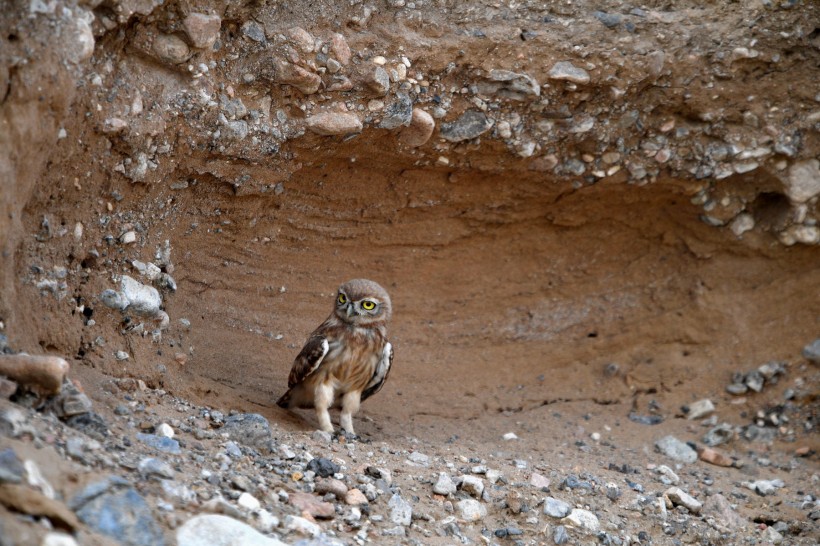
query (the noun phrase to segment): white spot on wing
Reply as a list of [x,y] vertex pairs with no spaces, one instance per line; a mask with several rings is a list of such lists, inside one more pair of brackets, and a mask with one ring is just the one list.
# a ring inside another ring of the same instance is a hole
[[305,376],[306,377],[316,371],[329,351],[329,344],[326,338],[322,339],[322,355],[318,358],[309,371]]

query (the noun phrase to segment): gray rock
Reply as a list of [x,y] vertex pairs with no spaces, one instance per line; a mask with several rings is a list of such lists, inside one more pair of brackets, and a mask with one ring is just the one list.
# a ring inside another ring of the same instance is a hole
[[157,315],[159,313],[162,302],[161,296],[155,288],[143,284],[127,275],[124,275],[121,280],[121,292],[124,300],[128,302],[125,310],[136,315],[149,317]]
[[820,194],[820,162],[816,159],[810,159],[793,164],[790,168],[788,174],[788,178],[784,181],[786,194],[793,202],[800,203],[804,203],[816,196]]
[[757,480],[753,482],[742,482],[743,486],[753,491],[762,496],[767,496],[775,494],[778,489],[784,487],[785,483],[779,479],[773,480]]
[[621,23],[622,17],[617,14],[612,14],[600,11],[594,11],[592,15],[608,28],[612,29],[616,27]]
[[0,435],[14,438],[29,429],[25,415],[16,407],[11,405],[0,407]]
[[468,110],[461,115],[458,119],[450,123],[444,123],[441,125],[440,134],[444,139],[450,142],[459,142],[476,138],[491,129],[493,125],[493,121],[486,116],[483,112],[476,110]]
[[740,529],[750,524],[750,522],[739,515],[731,506],[728,500],[722,494],[716,494],[706,498],[703,509],[705,514],[713,515],[720,525],[731,530]]
[[404,126],[409,126],[412,120],[413,112],[413,105],[409,96],[403,93],[396,94],[396,100],[385,109],[383,119],[378,127],[391,130]]
[[243,23],[241,29],[244,36],[253,41],[260,43],[264,43],[267,41],[264,30],[260,24],[252,20],[248,20]]
[[804,347],[802,353],[803,357],[815,363],[820,363],[820,337]]
[[541,87],[537,80],[528,74],[520,73],[516,73],[511,71],[494,69],[489,72],[488,79],[492,82],[481,89],[487,94],[494,94],[514,100],[524,100],[528,97],[536,96],[540,96]]
[[147,445],[165,453],[174,454],[180,454],[181,452],[179,442],[170,438],[159,436],[153,434],[137,433],[136,436],[138,440]]
[[762,391],[765,381],[764,377],[759,371],[755,370],[746,375],[744,382],[747,387],[751,390],[758,393]]
[[299,516],[287,515],[284,522],[284,526],[287,530],[313,537],[317,537],[321,535],[321,527],[315,523]]
[[433,487],[434,493],[445,496],[450,495],[455,493],[457,489],[456,485],[447,473],[441,472],[436,483]]
[[773,544],[777,545],[782,543],[784,538],[782,534],[773,527],[769,526],[763,531],[761,539],[764,544]]
[[393,495],[388,503],[388,508],[390,511],[390,521],[397,525],[410,526],[412,515],[412,506],[398,494],[393,494]]
[[230,438],[244,445],[258,449],[269,449],[273,437],[269,422],[264,417],[258,414],[236,414],[225,419],[225,423],[220,432],[227,433]]
[[324,444],[330,444],[332,441],[332,437],[331,433],[321,430],[315,430],[312,435],[312,439],[317,442]]
[[419,452],[413,451],[408,456],[408,460],[415,465],[424,467],[429,466],[429,461],[430,463],[429,457],[425,454]]
[[82,522],[101,534],[111,537],[121,543],[134,546],[163,546],[165,542],[161,528],[154,519],[151,509],[145,500],[131,487],[122,488],[120,480],[110,479],[89,486],[71,500],[70,505]]
[[561,525],[556,527],[553,536],[553,542],[557,545],[566,544],[569,540],[569,536],[565,526]]
[[487,510],[485,506],[478,501],[473,499],[464,499],[457,503],[456,507],[461,518],[468,522],[472,522],[479,521],[487,516]]
[[550,497],[546,497],[543,510],[544,514],[554,518],[564,518],[571,512],[571,506],[567,503],[561,500]]
[[590,77],[586,70],[576,67],[572,63],[565,61],[559,61],[550,70],[548,74],[548,78],[555,80],[562,80],[580,84],[586,84],[590,82]]
[[25,472],[24,466],[23,465],[12,448],[8,448],[0,452],[0,483],[21,483]]
[[670,435],[658,440],[655,445],[658,450],[665,455],[677,461],[687,463],[693,463],[697,461],[697,454],[695,450],[690,447],[685,443]]
[[225,138],[238,141],[243,140],[249,135],[249,128],[248,123],[242,120],[235,121],[226,119],[222,116],[221,123],[222,131],[221,131]]
[[726,391],[731,394],[736,395],[740,395],[744,394],[748,392],[748,388],[745,384],[739,383],[732,383],[726,387]]
[[149,457],[141,460],[138,465],[138,471],[143,478],[174,479],[174,470],[168,462],[157,458]]
[[386,96],[390,89],[390,80],[389,75],[383,67],[377,66],[365,79],[365,84],[375,95]]
[[253,528],[246,524],[224,515],[212,514],[205,514],[192,517],[176,530],[176,536],[177,546],[287,546],[282,541],[261,534]]
[[678,487],[672,487],[663,494],[675,505],[679,505],[683,506],[692,513],[696,515],[700,514],[702,510],[702,504],[693,497],[688,494]]

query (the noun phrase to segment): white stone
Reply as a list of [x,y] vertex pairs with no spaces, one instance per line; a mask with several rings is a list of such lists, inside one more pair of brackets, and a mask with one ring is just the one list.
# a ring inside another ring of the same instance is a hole
[[476,498],[480,499],[484,491],[484,483],[482,479],[474,476],[462,476],[461,489]]
[[681,505],[687,508],[692,514],[700,514],[703,505],[697,500],[679,488],[675,487],[672,487],[663,494],[671,501],[673,505]]
[[667,481],[665,483],[668,485],[677,485],[680,483],[680,479],[678,475],[669,467],[665,465],[659,465],[656,470],[658,474],[665,477]]
[[412,518],[412,506],[398,494],[393,494],[393,495],[388,503],[388,507],[390,510],[390,520],[397,525],[409,526]]
[[734,234],[739,237],[744,233],[755,228],[755,221],[753,216],[748,213],[740,213],[731,222],[729,227]]
[[487,511],[486,507],[476,500],[472,499],[464,499],[466,500],[459,501],[456,506],[461,518],[468,522],[473,522],[481,520],[487,515]]
[[322,531],[319,525],[301,517],[290,515],[285,517],[285,528],[290,531],[296,532],[304,535],[316,537],[320,535]]
[[820,195],[820,162],[815,158],[793,164],[789,170],[785,190],[786,195],[793,201],[799,203],[804,203],[815,196]]
[[437,481],[433,488],[434,493],[447,496],[455,493],[457,488],[455,484],[448,474],[444,472],[440,473]]
[[49,532],[43,539],[40,546],[77,546],[77,543],[74,538],[69,535],[61,533]]
[[555,64],[548,73],[548,78],[555,80],[565,80],[575,83],[584,84],[589,83],[590,77],[586,70],[576,67],[570,62],[562,61]]
[[248,509],[252,511],[257,510],[261,507],[260,501],[248,492],[243,492],[237,500],[237,504],[242,507]]
[[156,430],[156,434],[168,438],[172,438],[176,435],[172,427],[166,423],[163,423],[158,426]]
[[490,484],[494,484],[498,482],[502,475],[500,471],[493,469],[488,469],[485,475],[487,479]]
[[707,417],[715,411],[715,407],[713,403],[710,399],[703,399],[689,405],[689,412],[686,417],[691,420]]
[[502,437],[505,441],[509,441],[518,439],[518,436],[513,432],[507,432],[509,433],[505,433]]
[[600,523],[596,515],[589,511],[577,508],[572,510],[568,516],[560,520],[562,524],[587,531],[587,532],[594,533],[598,531],[600,527]]
[[137,241],[137,237],[135,231],[127,231],[121,235],[120,240],[121,244],[131,244]]
[[196,515],[176,530],[176,536],[177,546],[288,546],[275,538],[266,537],[248,525],[227,516],[215,514]]

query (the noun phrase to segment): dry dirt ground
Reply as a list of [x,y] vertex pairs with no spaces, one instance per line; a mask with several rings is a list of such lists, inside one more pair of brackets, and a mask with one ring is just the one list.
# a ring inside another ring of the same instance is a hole
[[[70,377],[80,383],[115,437],[176,419],[180,400],[225,413],[232,411],[264,415],[282,444],[299,444],[321,457],[348,453],[338,439],[327,445],[311,436],[317,422],[312,412],[287,413],[272,403],[284,390],[291,363],[307,335],[330,311],[337,285],[352,277],[367,277],[380,282],[392,294],[394,319],[388,328],[395,352],[394,372],[356,419],[360,450],[385,449],[382,463],[401,476],[405,498],[416,477],[432,480],[439,470],[457,476],[465,464],[507,469],[508,481],[530,484],[534,471],[551,478],[550,495],[569,474],[600,477],[592,500],[574,496],[572,502],[592,507],[602,521],[610,508],[625,522],[602,535],[571,531],[573,543],[754,543],[773,539],[777,531],[786,543],[816,544],[818,365],[802,349],[820,336],[820,9],[815,2],[19,2],[2,15],[0,328],[10,351],[57,354],[71,361]],[[611,467],[639,468],[645,488],[665,490],[654,474],[657,465],[675,466],[654,443],[667,434],[698,444],[712,425],[728,421],[734,428],[734,439],[720,447],[743,464],[723,469],[701,461],[679,466],[683,487],[701,500],[722,493],[746,523],[730,530],[668,529],[666,513],[633,522],[628,504],[636,499],[622,475]],[[461,524],[464,539],[476,543],[553,543],[557,520],[512,512],[505,491],[481,500],[490,510],[483,523]],[[169,325],[156,336],[151,321],[104,306],[100,294],[118,288],[122,274],[149,284],[133,261],[157,264],[177,288],[160,287]],[[446,499],[437,498],[422,479],[414,490],[416,513],[427,513],[402,536],[385,535],[377,520],[365,538],[324,522],[344,542],[447,544],[462,540],[441,522],[447,519]],[[69,464],[59,430],[41,450],[22,439],[0,438],[0,446],[35,459],[42,468]],[[760,392],[733,395],[725,392],[735,373],[783,362],[785,371]],[[70,480],[49,469],[55,488],[67,497],[95,476],[134,470],[92,459]],[[171,544],[174,528],[202,509],[195,501],[160,519],[163,533]],[[718,422],[688,421],[683,407],[710,398],[717,407]],[[209,32],[185,25],[191,12],[219,16],[211,46],[196,42]],[[434,133],[419,145],[407,134],[419,128],[406,103],[427,113]],[[359,128],[314,130],[315,115],[329,112],[338,123],[357,117]],[[760,496],[741,485],[755,479],[784,480],[775,496]],[[14,524],[10,544],[43,523],[2,512]],[[116,414],[119,404],[142,401],[150,408],[146,418]],[[109,389],[112,378],[144,381],[147,391]],[[623,497],[608,500],[600,486],[618,479]],[[426,453],[431,465],[408,468],[406,453]],[[207,461],[225,447],[207,437],[201,452]],[[266,530],[292,544],[300,537],[284,527]],[[494,533],[513,521],[524,531],[520,537]],[[178,462],[180,472],[198,473],[207,463]],[[743,436],[754,423],[771,432],[750,440]],[[163,497],[148,484],[140,490],[155,505]],[[80,527],[78,541],[99,539],[91,527]],[[556,74],[556,62],[573,62],[572,75]],[[461,115],[478,111],[479,134]],[[381,496],[370,512],[384,513],[389,494]],[[288,505],[270,508],[284,523]],[[349,44],[347,64],[335,33]]]

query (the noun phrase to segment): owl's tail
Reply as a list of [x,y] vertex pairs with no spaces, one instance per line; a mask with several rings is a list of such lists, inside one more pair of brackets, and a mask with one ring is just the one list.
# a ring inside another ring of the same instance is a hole
[[289,389],[284,395],[277,400],[276,404],[281,407],[286,409],[290,407],[291,397],[291,392]]

